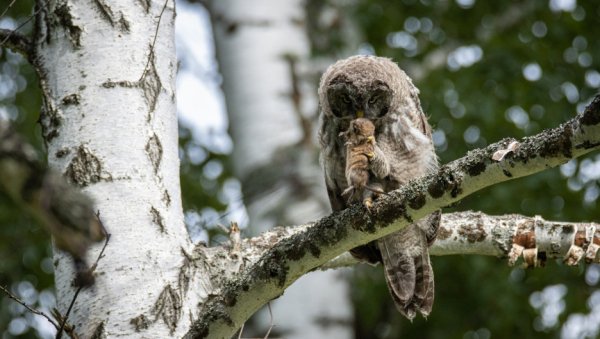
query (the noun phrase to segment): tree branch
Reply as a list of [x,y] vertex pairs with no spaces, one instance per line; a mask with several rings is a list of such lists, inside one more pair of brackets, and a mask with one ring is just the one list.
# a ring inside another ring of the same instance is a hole
[[[217,337],[230,337],[252,313],[268,301],[281,295],[287,286],[304,274],[322,265],[345,251],[402,229],[411,223],[445,206],[452,204],[477,191],[494,184],[529,175],[560,165],[571,159],[600,148],[600,95],[598,95],[582,114],[556,128],[545,131],[517,142],[513,139],[506,139],[481,149],[470,151],[466,156],[441,167],[437,173],[412,181],[378,200],[368,212],[360,205],[355,205],[343,211],[329,215],[311,224],[300,226],[300,231],[290,236],[272,237],[268,241],[273,245],[257,259],[249,258],[253,264],[222,284],[218,295],[207,299],[199,312],[200,316],[186,336],[190,338]],[[489,254],[505,254],[512,239],[525,249],[531,249],[531,236],[527,238],[524,231],[511,239],[510,232],[502,233],[502,228],[490,228],[486,231],[484,222],[474,227],[463,226],[449,233],[442,234],[437,245],[451,249],[449,241],[455,235],[471,239],[475,245],[489,248]],[[518,230],[534,230],[540,241],[540,248],[549,249],[548,253],[563,252],[561,242],[557,251],[552,248],[556,230],[538,234],[538,223],[515,224]],[[497,245],[494,239],[501,239]],[[574,235],[581,234],[579,229]]]
[[5,29],[0,29],[0,47],[6,47],[11,49],[18,53],[20,53],[24,58],[29,60],[30,52],[32,46],[30,40],[24,35],[13,30]]
[[[272,246],[257,258],[248,258],[252,264],[235,278],[215,286],[221,286],[218,296],[207,299],[200,311],[200,316],[186,336],[190,338],[219,337],[230,337],[251,314],[268,301],[281,295],[287,286],[306,273],[322,265],[343,252],[402,229],[412,222],[486,187],[502,182],[536,173],[562,164],[573,158],[600,148],[600,95],[597,95],[583,113],[558,127],[521,140],[506,139],[486,147],[468,152],[466,156],[441,167],[437,173],[412,181],[378,200],[368,212],[360,205],[355,205],[343,211],[329,215],[314,223],[297,227],[298,232],[290,236],[283,230],[276,230],[267,240]],[[511,263],[523,254],[528,264],[536,265],[539,252],[557,256],[574,252],[581,258],[581,250],[590,248],[585,244],[598,244],[594,225],[590,224],[587,236],[584,228],[560,224],[542,229],[544,222],[538,221],[509,222],[504,220],[507,227],[496,227],[482,218],[474,218],[475,224],[464,224],[451,230],[444,229],[432,252],[437,248],[463,253],[464,244],[455,245],[453,239],[466,239],[470,248],[475,248],[487,254],[508,256]],[[571,235],[571,240],[563,242],[561,233]],[[540,242],[536,250],[535,238]],[[536,252],[532,260],[532,248]]]
[[45,314],[45,313],[34,308],[28,305],[16,296],[9,291],[8,289],[1,285],[0,286],[0,291],[1,291],[7,295],[8,297],[24,307],[30,312],[33,314],[39,315],[45,318],[57,329],[59,328],[57,323],[49,316]]
[[567,265],[576,265],[583,257],[588,263],[593,262],[600,263],[600,259],[597,254],[600,243],[600,224],[594,223],[580,223],[549,221],[545,220],[538,216],[534,217],[528,217],[516,214],[501,216],[490,216],[482,213],[470,211],[443,215],[441,227],[436,241],[430,251],[432,255],[445,255],[464,254],[489,255],[508,259],[508,264],[512,266],[521,256],[524,262],[523,266],[530,267],[543,266],[546,259],[551,258],[563,259]]
[[0,192],[5,193],[17,204],[37,219],[54,237],[54,241],[57,247],[71,254],[75,261],[82,264],[77,271],[80,284],[88,286],[93,282],[93,278],[86,275],[85,255],[89,246],[94,243],[104,239],[104,233],[93,209],[93,203],[90,198],[65,180],[60,174],[45,167],[39,159],[34,148],[19,137],[7,121],[0,120],[0,177]]
[[[429,250],[431,255],[439,256],[452,255],[485,255],[508,259],[508,264],[513,266],[519,258],[523,258],[523,265],[527,267],[543,266],[545,259],[563,259],[567,265],[576,265],[583,257],[587,263],[593,262],[600,263],[600,258],[597,254],[600,244],[600,223],[581,223],[550,221],[545,220],[538,216],[531,217],[515,214],[499,216],[492,216],[479,212],[467,211],[442,215],[438,236],[436,240]],[[360,262],[348,253],[344,253],[339,256],[320,266],[318,270],[323,270],[355,265]],[[295,228],[288,228],[291,234],[296,233]]]

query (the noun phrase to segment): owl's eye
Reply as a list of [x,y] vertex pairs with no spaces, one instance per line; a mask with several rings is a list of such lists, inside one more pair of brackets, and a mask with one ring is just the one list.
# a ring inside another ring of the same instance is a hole
[[378,118],[382,117],[388,113],[389,107],[391,97],[388,88],[377,88],[369,98],[367,102],[367,107],[368,115],[372,118]]
[[369,106],[370,105],[373,105],[378,101],[380,96],[378,94],[374,94],[376,95],[371,96],[368,101]]

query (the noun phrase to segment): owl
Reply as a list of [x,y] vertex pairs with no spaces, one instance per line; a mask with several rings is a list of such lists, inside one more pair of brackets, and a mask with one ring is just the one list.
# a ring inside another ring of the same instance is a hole
[[[344,193],[351,185],[346,175],[348,157],[344,138],[339,134],[349,130],[352,122],[358,118],[368,119],[373,123],[375,144],[368,163],[369,182],[374,183],[385,192],[396,189],[410,180],[429,174],[439,167],[431,136],[431,129],[422,110],[418,96],[419,92],[410,79],[395,63],[386,58],[370,56],[354,56],[337,62],[329,67],[322,76],[319,88],[320,114],[319,140],[327,190],[332,209],[337,212],[346,208],[354,201],[345,198]],[[425,318],[431,311],[434,298],[434,279],[429,257],[428,248],[435,239],[441,214],[437,212],[416,221],[405,229],[351,250],[351,254],[359,259],[374,264],[381,261],[388,287],[399,313],[412,320],[419,311]]]

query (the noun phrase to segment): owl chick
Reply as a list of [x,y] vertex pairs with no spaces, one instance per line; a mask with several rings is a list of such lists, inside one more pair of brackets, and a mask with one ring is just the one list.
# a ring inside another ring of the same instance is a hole
[[[319,88],[320,114],[319,139],[328,195],[333,211],[346,209],[350,204],[343,194],[354,183],[345,176],[349,158],[344,139],[339,137],[340,132],[347,131],[352,121],[360,117],[371,121],[374,127],[373,155],[369,159],[368,178],[385,192],[395,190],[410,180],[429,174],[437,169],[438,163],[431,136],[431,129],[422,110],[418,96],[418,90],[407,75],[392,61],[385,58],[369,56],[356,56],[336,62],[322,76]],[[382,262],[388,288],[398,310],[411,320],[418,312],[426,317],[431,311],[434,298],[434,288],[433,271],[429,260],[428,247],[434,240],[438,229],[440,214],[437,212],[415,222],[401,231],[391,234],[369,244],[352,249],[351,253],[356,257],[371,263]]]

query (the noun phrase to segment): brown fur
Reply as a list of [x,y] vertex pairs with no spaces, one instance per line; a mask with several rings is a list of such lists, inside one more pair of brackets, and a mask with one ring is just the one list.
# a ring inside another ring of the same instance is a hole
[[363,203],[369,208],[373,198],[373,193],[384,193],[381,189],[380,185],[377,187],[370,187],[370,159],[374,157],[375,153],[375,126],[370,120],[363,118],[357,118],[351,122],[348,130],[340,134],[346,141],[346,169],[345,171],[348,188],[341,194],[347,198],[349,203],[355,202],[357,198],[361,198]]

